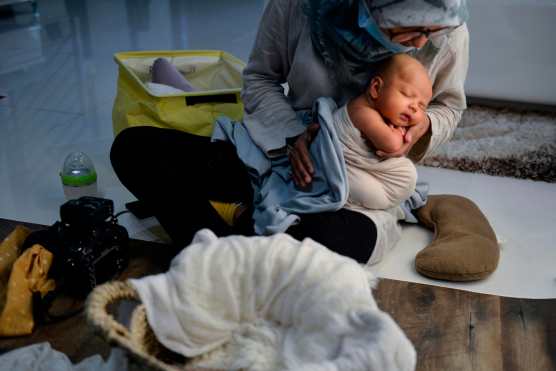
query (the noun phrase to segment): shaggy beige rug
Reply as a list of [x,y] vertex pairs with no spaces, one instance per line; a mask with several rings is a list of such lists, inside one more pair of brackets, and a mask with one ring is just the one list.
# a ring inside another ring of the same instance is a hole
[[480,106],[470,106],[464,114],[452,140],[441,146],[430,156],[425,159],[424,165],[435,167],[440,167],[499,176],[507,176],[552,182],[556,182],[556,114],[513,110]]

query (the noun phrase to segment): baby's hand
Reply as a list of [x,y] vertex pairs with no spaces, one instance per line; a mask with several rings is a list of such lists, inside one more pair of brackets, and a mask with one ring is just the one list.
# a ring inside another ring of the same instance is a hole
[[405,127],[400,126],[396,126],[392,124],[388,124],[391,129],[398,132],[404,137],[407,131]]

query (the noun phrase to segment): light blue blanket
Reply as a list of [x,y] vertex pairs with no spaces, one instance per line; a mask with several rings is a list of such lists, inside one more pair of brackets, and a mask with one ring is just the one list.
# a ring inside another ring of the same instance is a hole
[[338,210],[347,202],[348,190],[346,171],[342,150],[333,125],[332,112],[336,109],[336,105],[331,98],[319,98],[315,104],[314,110],[317,114],[321,127],[310,147],[310,153],[315,166],[315,173],[312,182],[309,187],[301,189],[296,187],[291,176],[291,169],[288,158],[285,154],[274,158],[268,158],[251,139],[243,123],[233,122],[228,117],[221,117],[217,119],[212,137],[213,140],[226,140],[232,142],[236,147],[238,155],[247,167],[249,172],[254,190],[254,211],[253,216],[256,234],[268,235],[285,231],[293,224],[299,220],[298,213],[312,213]]

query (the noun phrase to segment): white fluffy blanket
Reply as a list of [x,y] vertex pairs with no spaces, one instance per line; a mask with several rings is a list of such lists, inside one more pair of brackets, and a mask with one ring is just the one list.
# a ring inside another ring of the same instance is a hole
[[194,363],[200,366],[229,369],[267,370],[320,370],[324,371],[375,370],[411,370],[415,369],[416,357],[413,346],[390,316],[378,309],[370,291],[375,278],[354,260],[338,255],[310,239],[300,242],[283,233],[268,237],[249,237],[235,236],[218,238],[208,229],[197,233],[191,245],[175,257],[168,272],[130,281],[137,290],[146,308],[148,321],[160,342],[170,349],[188,357],[194,357]]

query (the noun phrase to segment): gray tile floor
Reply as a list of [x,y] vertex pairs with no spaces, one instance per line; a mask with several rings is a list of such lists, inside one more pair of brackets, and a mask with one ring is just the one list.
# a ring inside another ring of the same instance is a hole
[[[116,89],[117,69],[113,59],[113,53],[130,50],[199,49],[222,49],[246,61],[264,5],[263,0],[211,0],[207,1],[151,0],[50,0],[38,2],[38,14],[31,13],[29,4],[18,4],[13,14],[0,7],[0,96],[8,96],[0,100],[0,217],[51,225],[58,217],[58,207],[65,201],[59,174],[65,156],[71,151],[80,150],[90,154],[99,175],[99,189],[101,194],[115,201],[116,210],[123,210],[124,204],[134,198],[120,184],[110,166],[108,155],[113,138],[111,112]],[[538,297],[556,297],[552,265],[556,259],[554,246],[556,218],[556,185],[547,183],[467,174],[440,169],[420,168],[420,176],[431,183],[431,192],[462,194],[477,201],[501,237],[507,241],[499,271],[482,285],[462,287],[474,291]],[[410,242],[406,237],[394,256],[377,268],[381,276],[437,284],[416,276],[411,267],[415,247],[405,248]],[[126,214],[121,220],[134,237],[157,240],[164,237],[155,220],[140,221]],[[519,283],[517,294],[508,287]],[[533,293],[528,288],[533,286],[543,288]],[[516,274],[534,281],[515,279]]]
[[0,217],[50,224],[58,217],[58,207],[64,200],[59,174],[65,156],[72,151],[79,150],[86,152],[92,159],[99,175],[98,186],[104,196],[114,199],[117,209],[122,209],[125,202],[133,197],[120,185],[109,164],[108,153],[113,138],[111,112],[116,90],[117,69],[113,59],[113,53],[130,50],[213,49],[225,50],[246,61],[265,2],[258,0],[236,0],[232,4],[224,0],[198,1],[164,0],[91,1],[65,0],[38,1],[38,12],[33,14],[29,3],[18,4],[11,8],[0,8],[0,95],[8,96],[0,100],[0,172]]

